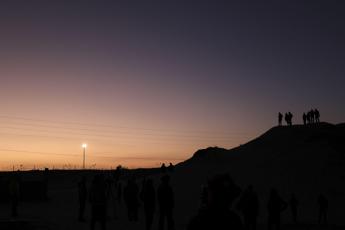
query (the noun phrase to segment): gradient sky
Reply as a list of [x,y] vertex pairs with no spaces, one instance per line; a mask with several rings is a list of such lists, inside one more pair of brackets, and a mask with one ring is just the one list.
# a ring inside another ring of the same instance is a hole
[[301,123],[301,113],[312,108],[318,108],[321,113],[321,120],[336,123],[345,122],[345,13],[345,1],[339,1],[219,1],[74,1],[70,0],[48,1],[3,1],[0,6],[0,169],[44,167],[81,167],[82,142],[88,142],[87,167],[108,168],[121,164],[130,167],[143,167],[158,166],[162,162],[179,162],[190,157],[197,149],[212,146],[230,148],[244,143],[277,124],[277,113],[289,111],[295,114],[294,123]]

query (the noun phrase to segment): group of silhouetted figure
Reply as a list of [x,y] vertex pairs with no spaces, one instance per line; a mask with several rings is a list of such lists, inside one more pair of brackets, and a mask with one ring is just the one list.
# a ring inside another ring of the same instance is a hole
[[[114,219],[118,219],[118,208],[123,200],[127,210],[128,221],[136,223],[139,219],[139,208],[143,206],[145,221],[145,230],[153,229],[154,218],[156,211],[156,206],[158,206],[158,229],[163,230],[166,224],[168,230],[173,230],[175,225],[174,223],[173,212],[175,205],[174,193],[173,188],[170,183],[171,174],[163,173],[160,174],[160,183],[156,189],[153,178],[143,178],[141,189],[134,176],[128,177],[126,185],[123,188],[118,176],[111,175],[107,176],[102,173],[94,175],[90,186],[87,186],[87,181],[84,175],[78,183],[79,213],[78,219],[83,223],[85,220],[85,210],[88,200],[91,209],[90,224],[90,229],[95,229],[95,225],[98,223],[102,230],[106,230],[106,223],[109,218],[108,212],[109,208],[113,208]],[[259,197],[252,185],[243,190],[235,184],[229,174],[219,174],[209,179],[206,185],[202,188],[200,196],[200,207],[197,213],[189,222],[187,226],[187,230],[222,229],[253,230],[257,230],[257,221],[260,211],[260,206]],[[279,230],[281,225],[281,215],[286,209],[290,208],[293,223],[299,223],[298,215],[298,211],[300,203],[296,195],[292,193],[289,200],[285,201],[279,194],[277,189],[272,188],[266,206],[268,215],[267,222],[268,230]],[[17,209],[19,200],[19,182],[14,176],[9,185],[12,217],[17,217],[18,213]],[[328,200],[325,195],[320,194],[317,200],[317,204],[319,208],[318,224],[327,224]]]
[[113,206],[114,209],[115,219],[118,219],[117,206],[121,203],[122,197],[127,209],[127,217],[130,222],[135,222],[139,220],[139,207],[143,206],[145,218],[145,226],[147,230],[152,229],[153,221],[156,208],[156,203],[158,203],[159,213],[159,229],[163,230],[166,221],[168,230],[173,230],[174,228],[173,212],[174,204],[174,193],[172,188],[170,185],[170,177],[168,174],[164,174],[161,178],[161,182],[156,190],[152,179],[144,179],[143,182],[142,188],[140,189],[134,177],[129,178],[123,190],[120,182],[110,177],[106,178],[103,174],[97,174],[93,179],[90,188],[87,189],[85,177],[84,176],[78,184],[79,196],[79,221],[85,221],[84,214],[88,197],[91,207],[91,229],[95,229],[95,224],[99,223],[102,229],[106,229],[107,212],[109,203]]
[[[304,126],[305,125],[310,124],[320,123],[320,112],[316,109],[312,109],[306,113],[303,113],[302,117]],[[278,114],[278,125],[281,126],[283,125],[283,118],[288,126],[292,126],[292,122],[293,114],[290,112],[286,112],[284,116],[280,111]]]
[[320,113],[317,109],[311,110],[306,113],[303,113],[302,119],[303,117],[303,123],[304,125],[318,123],[320,122]]
[[[188,225],[187,230],[230,229],[256,230],[257,226],[257,221],[260,209],[259,198],[252,185],[242,192],[240,188],[236,185],[228,174],[222,174],[216,176],[208,181],[208,185],[202,189],[201,198],[201,206],[196,216],[192,218]],[[281,225],[281,214],[290,207],[292,219],[294,223],[298,223],[298,212],[299,202],[295,194],[291,194],[291,199],[287,202],[281,197],[276,189],[271,189],[268,201],[266,206],[268,214],[267,222],[268,230],[279,230]],[[324,195],[320,194],[317,201],[319,208],[318,224],[327,224],[328,200]],[[237,199],[237,204],[233,205],[234,204]],[[237,214],[239,211],[240,215]]]
[[[291,112],[286,112],[288,113],[285,113],[284,117],[286,124],[290,126],[292,125],[292,121],[293,115]],[[279,112],[278,115],[278,123],[280,127],[282,124],[283,118],[283,114]]]

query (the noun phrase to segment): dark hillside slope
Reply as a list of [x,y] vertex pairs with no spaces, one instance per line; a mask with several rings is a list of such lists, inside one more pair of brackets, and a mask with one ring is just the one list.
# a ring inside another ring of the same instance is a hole
[[270,187],[277,188],[287,200],[293,191],[300,197],[302,204],[301,208],[304,218],[310,222],[317,217],[317,208],[316,199],[320,192],[324,193],[329,197],[331,206],[330,213],[330,219],[336,222],[343,222],[343,215],[345,211],[345,124],[335,125],[324,123],[315,125],[307,126],[298,125],[290,127],[274,127],[259,137],[239,147],[229,150],[217,148],[211,148],[197,151],[192,158],[178,165],[174,178],[179,193],[185,193],[179,195],[181,202],[188,202],[197,205],[199,197],[200,187],[210,176],[219,172],[229,172],[237,183],[243,187],[253,184],[258,191],[261,199],[263,213],[260,218],[265,218],[265,204]]

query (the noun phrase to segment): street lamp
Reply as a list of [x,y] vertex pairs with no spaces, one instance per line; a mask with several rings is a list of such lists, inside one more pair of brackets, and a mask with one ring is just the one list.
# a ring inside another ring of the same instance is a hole
[[83,153],[83,169],[85,169],[85,158],[87,145],[85,142],[83,145],[82,143]]

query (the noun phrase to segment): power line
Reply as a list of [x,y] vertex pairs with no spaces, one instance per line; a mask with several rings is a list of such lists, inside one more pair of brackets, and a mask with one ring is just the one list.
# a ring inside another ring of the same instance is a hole
[[49,123],[58,124],[85,126],[89,127],[91,126],[108,128],[125,129],[139,130],[154,131],[162,132],[163,131],[183,132],[192,133],[202,133],[217,134],[215,133],[222,134],[235,134],[233,133],[242,134],[249,134],[245,132],[214,132],[198,130],[184,130],[164,129],[160,129],[146,128],[138,127],[120,126],[116,126],[109,124],[103,124],[87,123],[89,124],[84,123],[68,121],[57,121],[42,119],[37,119],[21,117],[16,116],[0,115],[0,117],[8,119],[24,120],[28,121]]

